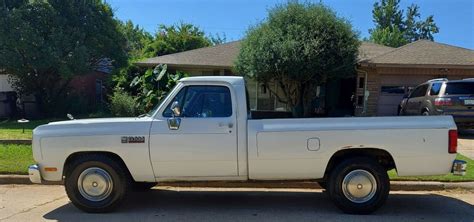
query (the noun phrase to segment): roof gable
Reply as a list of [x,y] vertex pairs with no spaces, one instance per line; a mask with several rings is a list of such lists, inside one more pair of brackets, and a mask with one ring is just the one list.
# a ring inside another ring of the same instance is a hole
[[474,66],[474,50],[471,50],[463,48],[435,42],[427,40],[418,40],[418,41],[402,46],[386,53],[367,60],[362,62],[370,64],[400,65],[447,65],[454,66],[458,65],[463,66]]

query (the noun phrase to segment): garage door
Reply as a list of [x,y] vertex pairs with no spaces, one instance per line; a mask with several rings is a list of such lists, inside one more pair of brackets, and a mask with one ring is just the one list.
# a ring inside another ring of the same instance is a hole
[[392,116],[397,115],[398,110],[398,106],[403,98],[404,95],[406,91],[406,86],[381,86],[381,92],[379,98],[377,109],[377,115],[380,116]]

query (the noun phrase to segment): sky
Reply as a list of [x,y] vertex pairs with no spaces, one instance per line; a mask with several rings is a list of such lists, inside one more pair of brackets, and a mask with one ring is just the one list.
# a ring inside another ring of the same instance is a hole
[[[225,35],[228,42],[243,38],[248,27],[264,20],[269,9],[277,4],[286,2],[286,0],[105,0],[114,8],[115,16],[122,20],[129,20],[154,34],[159,24],[172,25],[182,22],[191,23],[199,27],[207,33],[214,35]],[[435,41],[466,48],[474,49],[474,0],[401,0],[401,10],[414,3],[420,6],[422,20],[429,15],[434,15],[434,19],[440,30],[435,36]],[[337,12],[339,16],[348,19],[360,34],[361,38],[369,36],[368,30],[374,26],[371,11],[375,0],[314,0],[315,3],[321,1]]]

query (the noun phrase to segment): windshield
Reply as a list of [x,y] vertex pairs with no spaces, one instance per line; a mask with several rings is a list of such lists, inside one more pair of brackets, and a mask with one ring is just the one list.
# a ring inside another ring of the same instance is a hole
[[153,115],[166,99],[168,97],[169,93],[173,91],[176,87],[178,87],[179,84],[176,85],[176,86],[163,96],[161,100],[159,101],[157,105],[153,106],[155,107],[147,113],[141,115],[138,117],[149,116],[153,116]]
[[445,95],[458,95],[456,94],[462,95],[460,94],[464,95],[468,94],[469,95],[474,95],[474,82],[450,82],[452,83],[447,83],[445,93]]

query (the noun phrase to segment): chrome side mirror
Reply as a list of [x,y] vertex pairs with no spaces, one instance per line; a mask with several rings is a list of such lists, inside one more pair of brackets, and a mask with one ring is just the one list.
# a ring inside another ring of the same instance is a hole
[[181,110],[179,106],[179,102],[178,101],[174,101],[171,105],[170,109],[171,109],[172,112],[174,117],[180,116],[181,114]]
[[178,130],[180,126],[181,120],[182,119],[178,117],[181,115],[181,110],[179,106],[179,102],[178,101],[174,101],[171,105],[170,108],[172,112],[172,117],[170,118],[168,118],[168,126],[170,130]]

